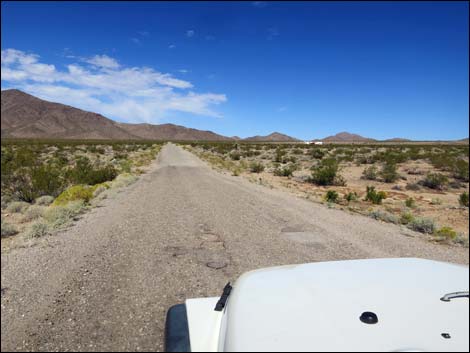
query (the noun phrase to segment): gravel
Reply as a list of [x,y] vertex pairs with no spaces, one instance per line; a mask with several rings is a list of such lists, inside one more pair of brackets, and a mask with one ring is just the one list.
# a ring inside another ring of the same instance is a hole
[[216,173],[193,155],[172,144],[167,144],[148,173],[112,198],[102,200],[100,206],[87,213],[70,228],[57,234],[39,239],[35,246],[16,248],[2,253],[1,288],[1,351],[163,351],[164,319],[168,308],[189,298],[219,296],[225,284],[246,271],[269,266],[332,260],[391,257],[419,257],[468,264],[469,252],[462,247],[430,243],[417,233],[411,236],[398,225],[385,224],[366,217],[328,208],[276,190],[272,190],[236,177]]

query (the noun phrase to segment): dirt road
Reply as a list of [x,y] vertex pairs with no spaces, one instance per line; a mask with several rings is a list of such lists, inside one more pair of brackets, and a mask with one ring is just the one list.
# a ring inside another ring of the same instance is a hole
[[2,255],[1,350],[102,351],[136,350],[143,351],[162,350],[165,313],[168,307],[189,297],[218,296],[227,281],[236,279],[241,272],[267,266],[329,260],[388,257],[421,257],[468,264],[469,256],[468,249],[432,244],[395,225],[380,223],[368,218],[325,207],[233,177],[218,174],[188,152],[170,143],[163,148],[153,169],[136,183],[82,217],[72,228],[44,239],[38,246],[14,249]]

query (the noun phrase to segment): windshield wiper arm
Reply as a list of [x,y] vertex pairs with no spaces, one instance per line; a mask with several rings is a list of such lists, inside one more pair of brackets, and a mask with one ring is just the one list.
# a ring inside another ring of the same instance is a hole
[[442,297],[439,299],[442,301],[448,302],[452,299],[464,297],[469,297],[469,291],[461,291],[459,292],[455,292],[446,294]]

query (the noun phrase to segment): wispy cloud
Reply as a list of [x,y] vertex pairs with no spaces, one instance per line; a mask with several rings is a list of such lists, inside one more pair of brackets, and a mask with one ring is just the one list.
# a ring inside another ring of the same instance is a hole
[[267,6],[269,4],[265,1],[254,1],[250,4],[252,4],[252,6],[259,8],[263,8]]
[[211,35],[206,35],[205,38],[205,40],[212,41],[210,40],[215,40],[215,36]]
[[143,37],[147,37],[151,34],[147,31],[138,31],[137,33]]
[[278,112],[282,112],[287,111],[288,108],[286,106],[282,106],[278,108]]
[[187,30],[186,33],[186,37],[190,38],[194,36],[195,35],[195,31],[193,30]]
[[134,44],[140,45],[141,44],[141,40],[138,38],[132,37],[131,40]]
[[172,49],[176,48],[176,45],[175,44],[171,44],[167,47],[170,49]]
[[191,72],[189,70],[185,69],[181,69],[177,71],[184,74]]
[[1,56],[2,88],[5,82],[8,87],[20,89],[44,99],[71,105],[125,121],[155,123],[172,111],[184,112],[199,115],[215,117],[222,116],[212,107],[228,100],[224,94],[204,93],[194,92],[193,83],[176,78],[169,74],[160,72],[148,67],[127,67],[121,64],[114,58],[104,55],[97,55],[66,65],[66,69],[60,70],[54,65],[41,62],[39,55],[12,49],[1,50]]

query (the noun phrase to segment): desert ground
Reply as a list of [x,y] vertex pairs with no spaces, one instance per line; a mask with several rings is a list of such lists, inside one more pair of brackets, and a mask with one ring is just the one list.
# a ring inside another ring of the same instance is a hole
[[[378,221],[360,214],[339,209],[340,202],[331,207],[283,190],[295,187],[276,187],[274,180],[295,183],[298,175],[268,180],[268,170],[261,173],[221,173],[212,169],[213,164],[174,144],[166,144],[134,182],[104,190],[116,190],[104,198],[87,200],[95,206],[78,213],[64,227],[50,228],[39,237],[23,231],[2,239],[1,276],[1,351],[163,351],[164,318],[168,308],[189,298],[219,296],[224,285],[246,271],[269,266],[333,260],[392,257],[418,257],[464,264],[470,263],[468,249],[459,241],[429,241],[434,236],[417,232],[403,224]],[[430,192],[428,197],[442,197],[442,206],[461,208],[456,199],[463,187],[446,195]],[[349,181],[362,172],[352,165],[344,175]],[[417,207],[424,207],[416,193]],[[325,193],[322,188],[308,192]],[[358,178],[358,190],[363,188]],[[346,189],[335,188],[342,194]]]

